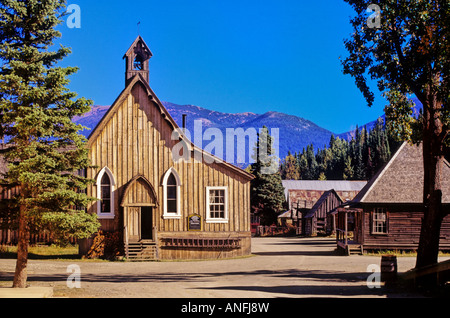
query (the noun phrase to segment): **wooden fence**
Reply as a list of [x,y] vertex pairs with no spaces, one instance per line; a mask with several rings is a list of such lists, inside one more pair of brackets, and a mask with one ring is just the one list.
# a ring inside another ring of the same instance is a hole
[[[1,245],[12,246],[17,245],[18,241],[18,233],[17,231],[9,230],[4,230],[0,229],[0,247]],[[29,243],[30,241],[30,245],[36,245],[41,244],[43,244],[41,245],[54,243],[53,239],[49,233],[41,233],[39,234],[32,234],[31,233]],[[77,243],[76,239],[71,239],[69,240],[71,244],[75,244]]]

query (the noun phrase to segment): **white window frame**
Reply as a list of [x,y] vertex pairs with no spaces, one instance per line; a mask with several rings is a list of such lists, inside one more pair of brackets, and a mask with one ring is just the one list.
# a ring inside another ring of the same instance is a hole
[[[374,209],[372,220],[372,234],[383,235],[389,234],[388,233],[388,213],[386,208],[380,208],[378,207]],[[378,232],[378,227],[384,228],[386,230],[381,232],[379,230]],[[380,219],[378,218],[379,214],[383,215],[384,217]],[[376,226],[380,224],[382,225],[380,226]]]
[[[229,222],[228,215],[228,187],[224,186],[207,186],[206,189],[206,223],[227,223]],[[224,190],[224,218],[212,218],[210,214],[210,191],[212,190]]]
[[[181,219],[181,210],[180,206],[181,198],[181,180],[176,170],[172,167],[173,168],[168,169],[163,178],[162,184],[163,188],[163,219]],[[167,210],[168,207],[167,202],[167,184],[168,178],[172,173],[175,177],[176,183],[177,185],[176,190],[177,200],[176,209],[176,213],[171,212],[170,214]]]
[[[115,217],[115,200],[114,195],[116,183],[115,185],[115,179],[111,171],[108,167],[105,167],[98,173],[96,181],[97,191],[97,213],[98,219],[114,219]],[[102,178],[105,173],[107,174],[110,180],[111,185],[110,186],[110,191],[111,205],[110,203],[111,211],[108,213],[101,213],[101,182]]]

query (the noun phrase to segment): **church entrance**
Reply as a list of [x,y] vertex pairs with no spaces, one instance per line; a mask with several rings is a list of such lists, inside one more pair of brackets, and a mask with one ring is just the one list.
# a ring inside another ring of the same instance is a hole
[[146,178],[139,176],[132,179],[127,185],[125,189],[121,204],[124,214],[124,242],[139,242],[143,240],[148,241],[154,240],[156,233],[154,214],[155,209],[158,205],[155,193],[153,188]]
[[140,208],[141,224],[140,223],[141,233],[141,239],[148,240],[153,239],[153,226],[152,207],[145,206]]

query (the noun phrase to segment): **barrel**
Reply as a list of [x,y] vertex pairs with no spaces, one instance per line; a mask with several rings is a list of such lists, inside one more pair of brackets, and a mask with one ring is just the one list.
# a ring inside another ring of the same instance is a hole
[[396,256],[388,255],[383,255],[381,259],[381,281],[386,282],[392,282],[396,280],[397,276],[397,258]]

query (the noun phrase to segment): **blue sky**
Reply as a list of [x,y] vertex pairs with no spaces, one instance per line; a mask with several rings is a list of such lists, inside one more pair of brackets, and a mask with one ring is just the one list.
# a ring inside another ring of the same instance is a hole
[[71,77],[70,89],[75,91],[81,96],[92,99],[96,105],[111,105],[124,87],[124,62],[121,58],[138,34],[137,22],[141,22],[140,33],[154,54],[150,62],[150,84],[160,100],[181,104],[191,104],[218,111],[231,113],[250,112],[261,114],[268,111],[278,111],[306,118],[335,133],[342,133],[376,118],[382,114],[386,102],[373,85],[376,95],[375,105],[369,108],[350,75],[343,75],[340,57],[348,56],[343,44],[352,32],[349,21],[354,11],[342,0],[305,1],[301,0],[189,0],[141,1],[69,0],[67,4],[78,4],[81,9],[81,29],[69,28],[64,24],[59,27],[62,34],[61,43],[72,48],[72,54],[64,60],[63,65],[79,66],[80,71]]

